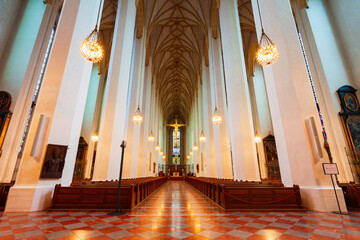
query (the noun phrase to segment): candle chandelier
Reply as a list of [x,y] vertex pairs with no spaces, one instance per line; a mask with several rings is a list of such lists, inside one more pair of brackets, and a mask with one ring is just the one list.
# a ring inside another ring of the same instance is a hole
[[256,54],[256,61],[262,66],[264,66],[272,64],[276,62],[279,56],[279,54],[278,50],[276,46],[272,41],[265,33],[263,27],[262,19],[261,17],[259,1],[257,0],[257,3],[260,20],[261,25],[262,33],[258,47]]
[[99,23],[98,25],[99,20],[100,10],[101,10],[102,2],[100,2],[97,18],[96,24],[94,29],[86,38],[82,43],[80,47],[80,52],[83,58],[90,62],[97,63],[101,61],[103,59],[104,55],[104,49],[100,41],[99,28]]

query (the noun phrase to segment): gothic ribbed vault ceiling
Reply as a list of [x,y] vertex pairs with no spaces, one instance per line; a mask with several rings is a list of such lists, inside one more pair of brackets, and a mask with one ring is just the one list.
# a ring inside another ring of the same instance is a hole
[[160,98],[160,102],[163,110],[165,121],[171,122],[174,118],[187,122],[192,103],[200,80],[201,72],[202,57],[204,53],[204,49],[207,45],[208,27],[211,3],[211,0],[146,0],[144,4],[145,25],[147,30],[146,39],[146,62],[152,69],[152,79]]

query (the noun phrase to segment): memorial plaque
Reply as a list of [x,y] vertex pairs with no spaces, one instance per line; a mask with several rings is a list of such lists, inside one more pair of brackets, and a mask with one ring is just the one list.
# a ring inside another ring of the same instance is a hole
[[323,163],[323,168],[325,176],[326,175],[337,175],[339,174],[338,170],[337,165],[336,163]]

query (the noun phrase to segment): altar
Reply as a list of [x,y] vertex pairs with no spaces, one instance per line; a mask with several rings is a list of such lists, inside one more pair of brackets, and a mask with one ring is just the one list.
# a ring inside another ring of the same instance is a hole
[[179,177],[180,176],[179,172],[173,172],[172,175],[172,177]]

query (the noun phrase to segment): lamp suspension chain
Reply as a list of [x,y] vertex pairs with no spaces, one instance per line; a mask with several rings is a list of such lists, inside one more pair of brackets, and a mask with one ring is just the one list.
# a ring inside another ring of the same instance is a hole
[[279,54],[278,50],[276,46],[272,41],[265,33],[262,20],[260,7],[259,2],[259,0],[257,0],[257,4],[260,21],[261,27],[261,31],[262,31],[259,44],[258,43],[258,48],[256,52],[256,61],[262,66],[264,66],[272,64],[276,62],[279,56]]
[[98,63],[99,62],[103,59],[104,55],[104,48],[101,43],[100,40],[99,26],[100,26],[99,20],[100,12],[102,8],[103,4],[103,0],[101,0],[99,6],[96,23],[95,27],[92,32],[88,35],[82,43],[80,47],[80,52],[83,58],[90,62],[94,63]]

